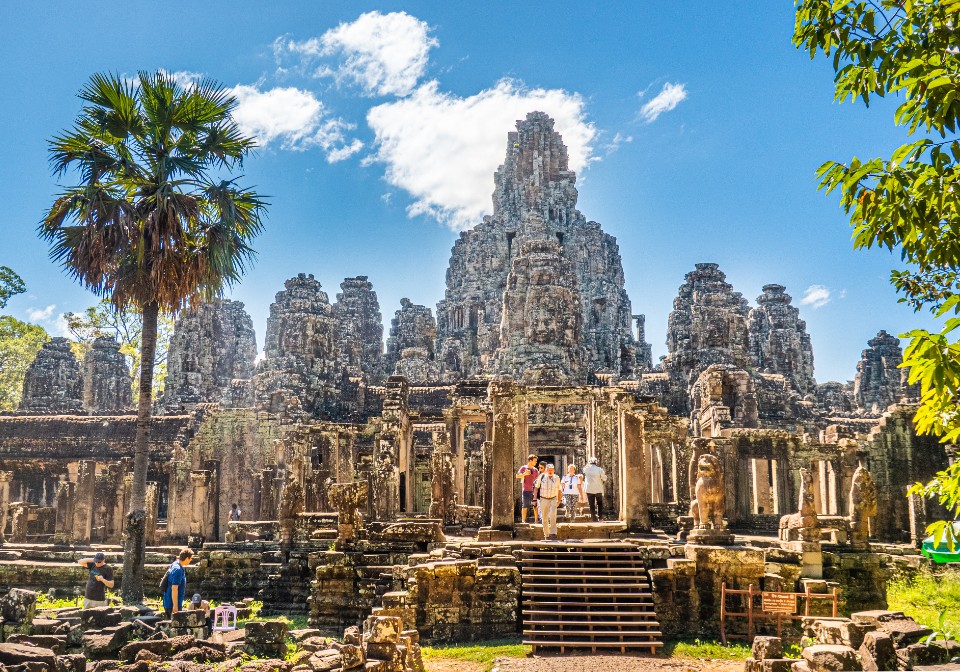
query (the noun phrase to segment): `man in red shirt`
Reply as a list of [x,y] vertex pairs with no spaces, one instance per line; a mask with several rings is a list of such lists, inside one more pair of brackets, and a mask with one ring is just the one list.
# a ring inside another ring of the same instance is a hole
[[[538,457],[533,454],[528,456],[527,465],[520,468],[517,474],[516,478],[523,481],[522,489],[521,508],[521,522],[526,523],[528,509],[533,513],[535,507],[534,496],[534,484],[540,473],[536,467]],[[536,522],[536,515],[534,511],[533,516]]]

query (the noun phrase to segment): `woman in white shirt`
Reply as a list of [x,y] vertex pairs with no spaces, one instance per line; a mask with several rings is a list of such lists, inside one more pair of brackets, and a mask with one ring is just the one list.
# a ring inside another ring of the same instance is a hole
[[575,521],[576,508],[581,498],[583,491],[582,487],[583,477],[576,473],[576,467],[573,463],[568,466],[568,473],[562,479],[562,491],[567,518],[569,523]]

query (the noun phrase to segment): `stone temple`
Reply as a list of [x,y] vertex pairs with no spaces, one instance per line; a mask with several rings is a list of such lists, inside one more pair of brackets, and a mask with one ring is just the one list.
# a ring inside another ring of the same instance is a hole
[[[603,492],[608,520],[595,522],[581,510],[560,527],[560,538],[590,540],[613,555],[627,550],[649,582],[658,631],[666,637],[717,633],[721,587],[842,593],[845,611],[885,608],[886,580],[895,568],[911,567],[907,552],[941,511],[934,503],[906,495],[908,487],[945,467],[953,456],[933,438],[916,435],[911,422],[918,400],[901,375],[901,345],[890,333],[863,334],[865,345],[853,383],[815,381],[813,342],[787,288],[771,279],[754,302],[735,290],[716,263],[699,263],[680,280],[666,334],[668,354],[654,366],[643,314],[633,314],[616,239],[577,210],[578,190],[562,138],[547,115],[534,111],[507,134],[505,157],[493,179],[493,214],[460,235],[451,252],[444,296],[434,307],[403,300],[386,326],[374,286],[364,274],[342,280],[333,302],[316,277],[301,272],[287,280],[272,303],[260,361],[251,320],[241,303],[218,300],[179,315],[168,355],[169,373],[150,435],[147,585],[157,584],[170,548],[186,544],[202,551],[189,580],[213,599],[261,598],[271,613],[307,613],[317,628],[343,628],[374,613],[399,617],[427,641],[453,641],[525,632],[519,586],[530,566],[518,561],[542,547],[540,526],[517,522],[521,482],[514,476],[531,451],[562,473],[595,457],[608,475]],[[115,344],[98,342],[82,367],[61,338],[41,349],[26,378],[21,411],[0,415],[0,518],[6,546],[0,560],[0,586],[29,585],[69,590],[78,578],[52,561],[49,549],[119,548],[128,503],[136,422]],[[232,502],[242,510],[241,521],[228,521]]]

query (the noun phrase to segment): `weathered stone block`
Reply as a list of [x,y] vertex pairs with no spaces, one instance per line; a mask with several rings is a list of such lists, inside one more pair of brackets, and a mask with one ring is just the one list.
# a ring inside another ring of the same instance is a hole
[[819,644],[804,648],[802,652],[803,659],[814,672],[853,672],[863,669],[855,651],[847,646]]
[[913,643],[901,648],[896,649],[896,656],[900,665],[900,669],[914,669],[920,666],[925,666],[940,665],[949,662],[950,656],[946,648],[939,646],[930,646],[920,643]]
[[37,592],[16,588],[12,588],[4,597],[0,598],[0,616],[6,623],[29,624],[34,620],[36,609],[36,601],[39,596]]
[[203,627],[205,623],[204,611],[199,610],[181,610],[171,615],[171,620],[173,628],[194,628]]
[[365,623],[364,627],[367,637],[368,643],[386,643],[395,644],[399,643],[399,639],[402,628],[402,620],[396,617],[382,616],[371,616]]
[[752,648],[753,658],[759,661],[782,658],[782,641],[780,637],[758,636],[753,639]]
[[26,644],[18,644],[17,643],[0,643],[0,663],[6,666],[22,664],[30,662],[36,662],[46,665],[48,670],[53,671],[56,666],[56,656],[52,650]]
[[897,669],[897,658],[892,638],[886,633],[872,631],[865,633],[863,642],[859,648],[859,652],[863,665],[864,670],[872,671]]
[[127,644],[133,627],[129,624],[123,624],[89,631],[83,635],[83,645],[84,653],[90,660],[101,660],[109,658],[116,658],[123,646]]
[[56,661],[56,672],[86,672],[86,658],[81,654],[67,654],[65,655],[58,655]]
[[245,627],[246,632],[245,639],[245,650],[249,653],[254,655],[283,657],[286,653],[286,645],[287,627],[286,623],[278,621],[248,621]]
[[343,670],[349,670],[364,666],[366,659],[362,647],[356,644],[345,644],[334,644],[335,649],[339,652],[342,658]]
[[340,652],[334,649],[324,649],[314,652],[309,658],[307,663],[314,672],[330,672],[344,667],[344,659]]

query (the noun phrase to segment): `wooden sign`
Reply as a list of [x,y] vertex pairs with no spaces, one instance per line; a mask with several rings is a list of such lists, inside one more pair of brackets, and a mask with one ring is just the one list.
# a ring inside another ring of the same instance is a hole
[[762,610],[769,613],[795,614],[797,610],[797,598],[795,593],[762,592]]

